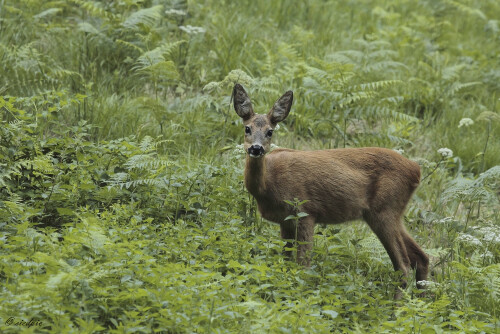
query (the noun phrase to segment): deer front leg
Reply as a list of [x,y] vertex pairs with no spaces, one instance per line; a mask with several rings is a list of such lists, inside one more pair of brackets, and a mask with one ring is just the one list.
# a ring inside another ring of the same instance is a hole
[[294,244],[289,240],[296,240],[297,246],[297,262],[302,265],[309,267],[310,265],[310,259],[313,242],[314,226],[315,222],[313,217],[309,216],[300,219],[297,226],[295,222],[290,220],[280,223],[281,237],[287,241],[283,251],[284,256],[289,260],[293,260],[293,252],[287,249],[293,248]]
[[291,240],[295,240],[296,238],[296,227],[294,222],[290,220],[288,220],[280,223],[280,227],[281,237],[286,240],[287,240],[286,245],[285,245],[283,250],[283,254],[287,259],[288,260],[292,260],[293,258],[293,254],[291,250],[286,250],[294,247],[293,242],[289,241]]
[[312,216],[308,216],[300,219],[298,224],[297,231],[297,237],[296,239],[298,243],[297,248],[297,262],[306,267],[310,267],[311,253],[313,247],[313,243],[314,227],[315,221]]

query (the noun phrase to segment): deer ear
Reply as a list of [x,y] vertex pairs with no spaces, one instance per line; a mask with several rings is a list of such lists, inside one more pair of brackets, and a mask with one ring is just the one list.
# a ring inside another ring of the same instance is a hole
[[254,114],[254,113],[251,101],[243,87],[239,84],[235,84],[232,95],[233,102],[234,104],[234,108],[236,112],[243,120],[247,120],[251,118]]
[[290,111],[293,100],[293,91],[287,91],[284,95],[277,100],[268,114],[268,116],[270,119],[271,123],[275,124],[284,120],[288,115]]

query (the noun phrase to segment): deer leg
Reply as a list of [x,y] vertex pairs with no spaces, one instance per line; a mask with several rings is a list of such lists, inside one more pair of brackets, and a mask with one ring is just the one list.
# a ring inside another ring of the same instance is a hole
[[280,228],[281,236],[283,239],[287,240],[283,250],[283,254],[287,259],[288,260],[292,260],[293,258],[293,254],[291,250],[287,250],[287,248],[290,249],[294,247],[293,242],[289,241],[291,240],[295,240],[296,238],[296,227],[294,222],[289,220],[290,221],[285,221],[280,224]]
[[422,284],[417,283],[420,281],[423,281],[427,279],[429,262],[429,259],[427,255],[408,233],[405,229],[402,234],[412,269],[416,269],[416,277],[417,287],[421,289],[423,288]]
[[[373,214],[371,213],[365,214],[364,218],[382,243],[388,254],[395,270],[402,273],[401,287],[405,288],[407,283],[406,280],[411,264],[407,251],[405,240],[402,231],[406,233],[400,219],[400,217],[390,212],[382,212]],[[401,297],[400,293],[396,293],[397,300]]]
[[315,219],[311,216],[307,216],[300,219],[298,224],[297,231],[297,239],[298,243],[297,248],[297,262],[306,267],[310,267],[311,253],[313,247],[313,243],[314,229]]

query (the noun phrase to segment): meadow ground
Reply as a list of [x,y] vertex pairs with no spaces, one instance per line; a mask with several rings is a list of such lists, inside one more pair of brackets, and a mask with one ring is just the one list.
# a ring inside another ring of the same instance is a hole
[[[0,332],[5,333],[322,333],[334,332],[419,333],[500,333],[500,139],[500,4],[497,0],[357,1],[179,1],[143,0],[84,1],[0,0]],[[312,267],[308,270],[282,258],[278,226],[262,220],[243,184],[243,125],[229,103],[234,82],[243,84],[252,98],[256,112],[267,112],[277,98],[291,88],[295,97],[290,116],[274,134],[276,146],[303,149],[373,146],[395,149],[421,165],[422,181],[407,209],[404,224],[432,259],[427,294],[420,296],[412,280],[401,301],[392,300],[398,277],[380,243],[363,222],[316,228]]]

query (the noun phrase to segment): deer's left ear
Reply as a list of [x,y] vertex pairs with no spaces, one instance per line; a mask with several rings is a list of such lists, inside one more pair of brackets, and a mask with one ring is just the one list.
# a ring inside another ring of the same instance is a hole
[[269,110],[268,116],[272,124],[276,124],[284,120],[288,115],[290,111],[293,100],[293,91],[287,91],[284,95],[277,100],[270,111]]
[[247,120],[251,118],[254,114],[253,107],[251,101],[243,87],[239,84],[235,84],[233,90],[232,97],[234,105],[234,108],[236,112],[243,120]]

